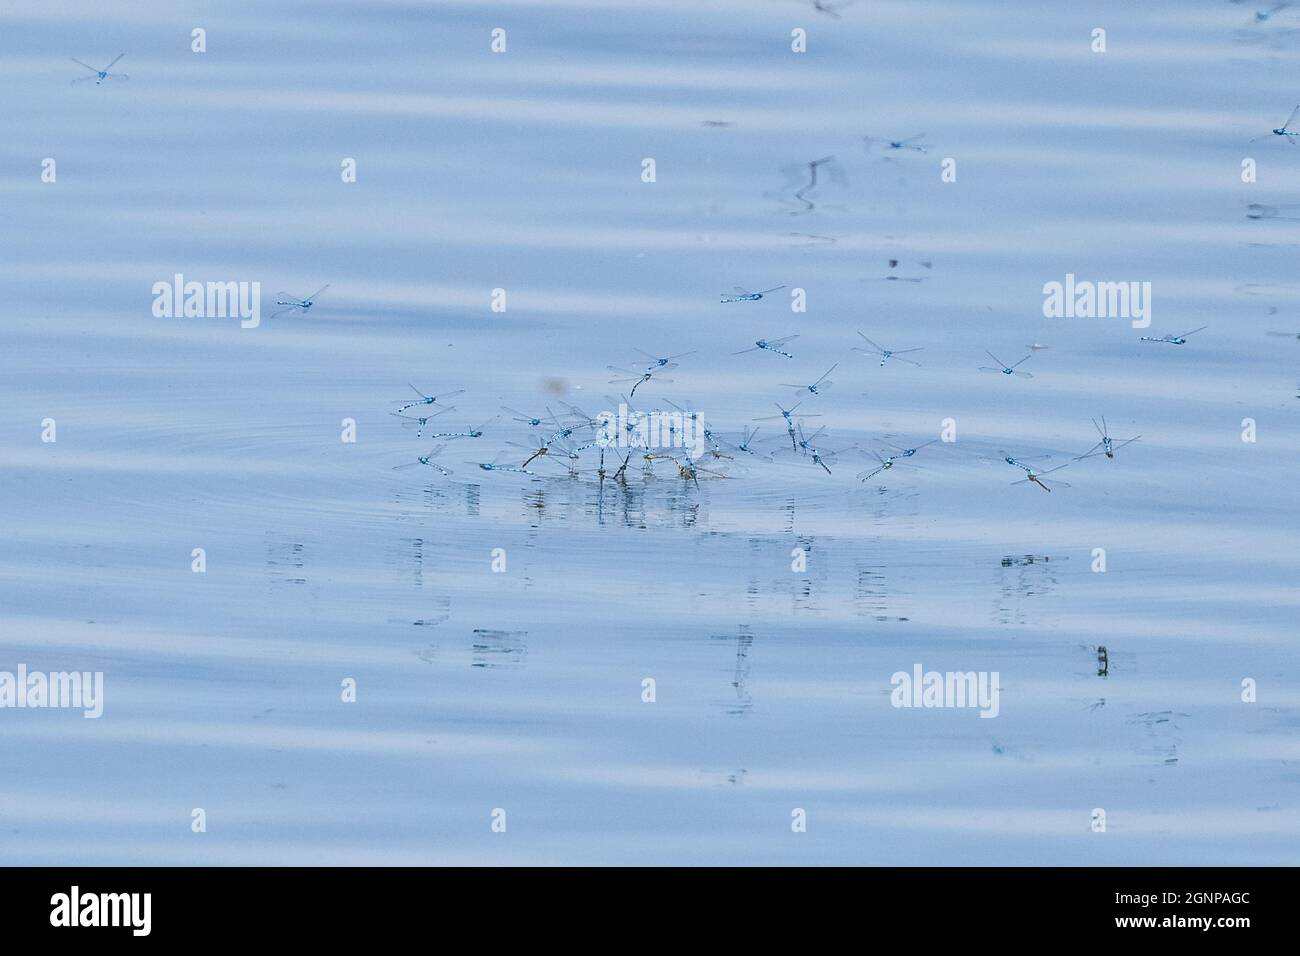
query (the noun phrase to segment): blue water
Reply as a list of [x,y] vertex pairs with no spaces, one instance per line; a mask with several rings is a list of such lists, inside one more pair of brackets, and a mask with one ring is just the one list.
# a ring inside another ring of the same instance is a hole
[[[0,709],[0,859],[8,863],[1291,864],[1300,846],[1295,383],[1300,342],[1264,333],[1299,330],[1300,151],[1268,133],[1295,106],[1300,11],[1258,22],[1244,3],[856,2],[834,19],[801,2],[233,3],[73,3],[0,12],[3,335],[0,345],[0,669],[103,671],[104,717],[86,721],[77,710]],[[617,410],[609,365],[636,367],[636,350],[696,353],[636,393],[638,407],[691,402],[716,432],[736,433],[837,362],[833,389],[804,401],[836,457],[830,475],[790,452],[780,421],[762,424],[768,460],[720,460],[696,488],[664,461],[605,483],[544,462],[533,477],[474,468],[534,436],[504,415],[479,439],[451,440],[433,469],[392,470],[432,447],[387,414],[411,391],[466,390],[439,421],[463,429],[510,407]],[[214,318],[154,318],[151,285],[179,273],[196,280],[261,282],[261,326]],[[1117,318],[1044,318],[1042,286],[1065,278],[1153,283],[1151,329]],[[1000,673],[1000,714],[890,706],[891,674],[924,669]],[[1089,450],[1102,414],[1116,438],[1143,436],[1115,457],[1072,462],[1051,495],[1022,483],[1001,452],[1062,464]],[[865,484],[866,449],[938,439],[945,418],[957,433]],[[853,353],[860,331],[890,348],[924,347],[917,368]],[[1027,380],[979,373],[987,350],[1015,362],[1036,343]],[[330,282],[308,314],[268,318],[279,289],[302,296]],[[69,83],[121,51],[129,82]],[[735,350],[792,333],[791,358]],[[719,292],[783,285],[761,301],[721,305]],[[925,154],[865,144],[925,132]],[[1182,347],[1138,341],[1208,325]],[[807,163],[831,156],[800,202]],[[207,29],[207,53],[190,52],[192,28]],[[790,52],[793,28],[807,30],[807,53]],[[791,311],[790,288],[806,290],[807,312]]]

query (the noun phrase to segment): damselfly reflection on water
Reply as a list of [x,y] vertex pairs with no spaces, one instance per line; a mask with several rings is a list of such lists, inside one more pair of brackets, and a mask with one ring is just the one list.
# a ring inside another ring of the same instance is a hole
[[807,181],[794,191],[793,196],[804,208],[795,211],[791,214],[805,214],[814,211],[817,205],[807,197],[818,185],[819,168],[827,166],[832,180],[847,184],[843,172],[833,165],[835,156],[827,156],[816,160],[794,166],[784,167],[782,171],[789,179],[797,178],[802,179],[806,171]]
[[870,137],[863,137],[869,151],[873,145],[878,145],[889,151],[912,151],[924,154],[927,150],[927,145],[919,142],[927,135],[923,132],[904,139],[892,140],[877,139]]
[[844,9],[853,4],[854,0],[839,0],[839,2],[831,2],[831,0],[812,0],[813,8],[817,11],[828,15],[837,19],[841,19],[839,11]]
[[[1293,5],[1289,0],[1285,0],[1275,4],[1267,10],[1259,11],[1255,11],[1251,23],[1256,24],[1267,22],[1275,14]],[[1296,109],[1300,110],[1300,106]]]

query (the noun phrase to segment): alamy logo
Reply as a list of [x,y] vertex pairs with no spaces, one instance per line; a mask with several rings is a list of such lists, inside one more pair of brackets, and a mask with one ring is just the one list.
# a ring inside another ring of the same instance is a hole
[[84,709],[83,717],[90,719],[100,718],[103,711],[103,672],[29,672],[26,664],[19,664],[16,673],[0,670],[0,708],[49,708]]
[[646,449],[680,448],[689,450],[690,457],[699,458],[705,454],[705,442],[709,433],[701,416],[696,413],[679,411],[667,412],[657,410],[644,413],[632,410],[624,403],[620,403],[618,412],[603,411],[596,416],[596,444],[603,448],[612,447]]
[[1133,281],[1109,282],[1076,281],[1074,273],[1067,273],[1064,283],[1053,281],[1044,284],[1042,291],[1044,296],[1043,315],[1049,318],[1073,317],[1088,318],[1131,318],[1133,328],[1145,329],[1151,325],[1152,283]]
[[148,936],[151,931],[151,893],[81,893],[78,886],[73,885],[69,893],[58,893],[51,897],[50,924],[55,927],[131,927],[135,937]]
[[210,282],[186,281],[182,273],[176,273],[171,282],[163,281],[155,282],[152,287],[154,298],[152,312],[155,317],[164,318],[182,317],[213,318],[239,317],[241,328],[256,328],[260,323],[261,287],[258,281],[240,281]]
[[980,708],[980,718],[995,718],[1000,711],[1000,672],[950,672],[924,671],[921,663],[916,663],[911,673],[900,671],[891,676],[891,704],[896,708]]

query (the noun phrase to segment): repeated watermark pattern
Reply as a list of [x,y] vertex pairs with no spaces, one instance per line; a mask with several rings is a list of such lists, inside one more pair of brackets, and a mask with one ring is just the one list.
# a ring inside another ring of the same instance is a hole
[[102,716],[104,701],[104,673],[100,671],[90,672],[68,671],[46,672],[29,670],[27,663],[19,663],[15,672],[0,670],[0,708],[37,709],[82,709],[84,718],[94,719]]
[[693,458],[702,458],[706,450],[706,428],[704,420],[699,414],[690,412],[653,410],[645,413],[633,410],[625,403],[620,403],[617,412],[603,411],[596,416],[595,442],[599,447],[606,448],[649,450],[679,449],[687,451]]
[[156,318],[241,318],[240,328],[257,328],[261,320],[261,285],[259,281],[186,281],[183,274],[177,272],[170,281],[157,281],[152,286],[153,301],[152,312]]
[[978,708],[980,718],[996,718],[1000,711],[1000,673],[984,671],[953,672],[925,671],[922,664],[916,662],[911,671],[898,671],[891,676],[890,683],[893,688],[890,695],[891,705],[896,708]]
[[1063,282],[1051,281],[1044,284],[1042,290],[1044,297],[1042,312],[1046,318],[1130,318],[1133,329],[1145,329],[1151,325],[1152,285],[1151,281],[1077,281],[1074,273],[1067,273]]

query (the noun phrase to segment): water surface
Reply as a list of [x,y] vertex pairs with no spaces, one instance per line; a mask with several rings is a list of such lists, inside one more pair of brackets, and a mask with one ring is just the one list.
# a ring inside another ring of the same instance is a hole
[[[1289,864],[1300,846],[1300,693],[1296,689],[1296,342],[1264,334],[1296,329],[1297,151],[1268,133],[1294,106],[1300,13],[1253,24],[1253,9],[1230,3],[859,2],[832,19],[799,2],[234,3],[101,5],[74,1],[0,13],[5,312],[0,360],[0,669],[103,670],[106,712],[3,710],[0,859],[10,863]],[[846,450],[829,475],[803,461],[721,462],[726,479],[684,482],[662,465],[622,483],[485,473],[472,466],[530,435],[508,419],[442,454],[453,475],[391,468],[429,449],[387,414],[409,389],[466,390],[445,420],[463,428],[510,407],[610,409],[607,366],[634,363],[634,349],[692,355],[640,400],[692,402],[717,432],[736,432],[838,361],[831,391],[806,400],[832,449],[920,444],[953,418],[958,441],[931,446],[869,484],[855,480],[867,460]],[[235,320],[153,318],[151,286],[179,272],[195,279],[261,281],[265,296],[332,284],[309,314],[241,329]],[[1065,277],[1153,283],[1153,335],[1209,326],[1182,347],[1141,343],[1127,319],[1044,319],[1041,287]],[[891,707],[890,675],[914,666],[1001,674],[1000,714]],[[1116,457],[1073,463],[1051,495],[1021,484],[999,449],[1063,464],[1088,449],[1101,414],[1117,437],[1143,436]],[[124,51],[128,83],[72,86],[74,56],[99,64]],[[858,330],[891,347],[925,346],[918,369],[855,354]],[[786,292],[723,307],[718,292],[783,284],[807,290],[807,313],[792,313]],[[987,349],[1013,362],[1035,343],[1031,381],[979,373]],[[759,337],[796,334],[794,357],[730,354]],[[867,150],[863,141],[924,133],[926,154]],[[799,197],[801,165],[830,155],[816,188]],[[193,27],[207,29],[207,54],[189,51]],[[793,28],[808,30],[808,53],[790,52]],[[57,159],[57,183],[39,181],[43,158]],[[1107,29],[1107,53],[1090,51],[1092,28]],[[191,549],[206,549],[207,573],[191,573]],[[40,442],[42,419],[57,420],[57,443]],[[190,832],[193,808],[207,810],[207,833]],[[792,809],[807,810],[807,833],[791,833]],[[1242,679],[1258,681],[1258,702],[1241,702]],[[507,833],[490,831],[492,809],[507,810]],[[507,30],[507,52],[489,52],[495,27]]]

